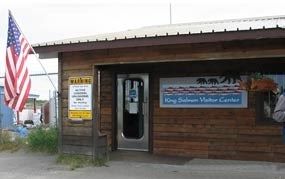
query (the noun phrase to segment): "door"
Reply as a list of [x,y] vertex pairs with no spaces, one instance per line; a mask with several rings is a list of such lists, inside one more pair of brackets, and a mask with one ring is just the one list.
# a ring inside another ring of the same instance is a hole
[[149,83],[149,79],[148,74],[126,74],[122,75],[118,75],[117,78],[117,134],[118,150],[128,150],[149,151],[149,102],[149,93],[148,89]]

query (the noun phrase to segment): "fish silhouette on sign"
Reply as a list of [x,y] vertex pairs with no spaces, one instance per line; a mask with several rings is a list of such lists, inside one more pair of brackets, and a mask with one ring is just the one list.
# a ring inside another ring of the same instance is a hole
[[218,78],[222,79],[223,80],[219,83],[223,83],[227,82],[229,84],[234,84],[238,82],[238,81],[242,81],[240,75],[241,74],[235,73],[226,73],[222,75]]
[[199,78],[195,81],[199,84],[207,84],[207,80],[204,78]]
[[219,84],[219,81],[215,78],[212,78],[208,79],[208,84],[210,84],[214,85]]

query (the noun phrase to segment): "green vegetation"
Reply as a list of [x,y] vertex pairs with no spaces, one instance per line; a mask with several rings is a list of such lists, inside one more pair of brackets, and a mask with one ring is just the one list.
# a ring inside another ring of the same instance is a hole
[[106,164],[106,160],[102,159],[100,159],[92,160],[90,156],[78,155],[66,154],[62,154],[61,156],[60,154],[57,160],[57,163],[67,165],[69,166],[70,170],[75,170],[76,168],[80,168],[88,166],[96,166],[98,167],[103,166],[107,166]]
[[[31,129],[27,137],[21,137],[17,135],[12,133],[9,136],[9,133],[0,135],[0,152],[5,150],[13,152],[17,151],[21,149],[26,149],[33,152],[43,152],[52,154],[56,154],[58,151],[58,128],[50,128],[38,127],[40,128]],[[80,155],[64,154],[60,154],[57,159],[57,163],[67,165],[69,166],[70,170],[75,170],[76,168],[80,168],[90,166],[96,166],[98,167],[103,166],[107,166],[106,163],[107,160],[102,158],[100,159],[93,160],[91,156]]]
[[58,132],[57,128],[48,128],[38,127],[40,128],[32,129],[32,130],[28,136],[27,140],[28,142],[28,148],[32,151],[38,152],[42,152],[53,153],[53,154],[58,152]]
[[57,153],[58,147],[58,133],[57,128],[46,128],[40,127],[35,129],[31,129],[30,134],[26,137],[20,137],[18,133],[17,132],[13,132],[9,133],[8,131],[2,134],[2,136],[0,133],[0,151],[9,151],[13,152],[17,151],[21,149],[28,149],[32,151],[38,152]]
[[10,136],[7,134],[2,134],[0,137],[0,151],[8,151],[6,150],[13,152],[15,152],[25,147],[26,139],[24,138],[16,137],[12,142],[11,140],[11,136]]

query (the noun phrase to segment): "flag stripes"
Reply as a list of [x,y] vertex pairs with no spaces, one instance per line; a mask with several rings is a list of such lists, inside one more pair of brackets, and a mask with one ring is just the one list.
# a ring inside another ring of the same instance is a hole
[[23,36],[14,21],[13,17],[9,13],[9,21],[8,38],[7,42],[6,61],[6,67],[4,87],[5,99],[5,104],[11,108],[18,111],[22,111],[27,100],[31,86],[31,80],[29,76],[26,60],[31,50],[31,48],[29,44]]

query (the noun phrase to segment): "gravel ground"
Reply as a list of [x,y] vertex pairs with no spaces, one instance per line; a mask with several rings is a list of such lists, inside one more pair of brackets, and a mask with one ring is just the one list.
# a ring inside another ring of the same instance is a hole
[[107,163],[108,167],[88,167],[77,169],[71,172],[67,166],[59,165],[55,163],[57,156],[54,156],[42,154],[36,154],[21,152],[14,153],[0,152],[0,178],[3,179],[92,179],[162,179],[242,179],[285,179],[285,164],[281,163],[259,162],[232,161],[228,160],[218,160],[196,159],[191,160],[182,165],[159,164],[128,161],[111,161]]

